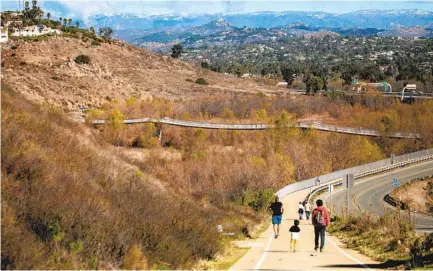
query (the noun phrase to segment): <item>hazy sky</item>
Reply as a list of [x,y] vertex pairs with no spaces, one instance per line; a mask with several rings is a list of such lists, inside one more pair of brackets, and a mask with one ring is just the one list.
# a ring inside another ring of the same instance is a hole
[[[84,0],[70,1],[43,1],[39,0],[39,5],[47,12],[51,12],[54,18],[60,16],[86,20],[87,17],[96,14],[112,14],[131,13],[147,15],[164,14],[182,14],[180,15],[207,13],[228,13],[266,11],[321,11],[335,13],[345,13],[359,10],[372,9],[419,9],[429,11],[433,11],[433,1],[195,1],[103,1],[88,1]],[[1,1],[1,10],[18,9],[19,1]]]

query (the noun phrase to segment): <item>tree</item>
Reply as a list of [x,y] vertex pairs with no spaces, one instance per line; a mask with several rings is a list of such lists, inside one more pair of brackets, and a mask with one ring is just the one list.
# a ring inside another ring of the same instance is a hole
[[352,71],[348,70],[344,70],[341,75],[341,78],[344,80],[343,85],[348,85],[352,84],[352,80],[354,75]]
[[25,3],[25,12],[27,13],[30,9],[29,3],[27,0]]
[[76,27],[79,28],[80,24],[78,20],[76,23]]
[[65,18],[63,20],[63,25],[66,26],[68,20]]
[[295,79],[294,76],[296,73],[297,72],[295,67],[291,65],[284,65],[281,70],[282,76],[283,74],[283,78],[287,83],[287,87],[289,88],[294,80]]
[[308,95],[313,94],[313,95],[323,88],[323,83],[322,78],[309,74],[305,75],[303,81],[306,85],[306,92]]
[[68,26],[70,27],[72,23],[72,19],[70,19],[72,18],[68,19]]
[[51,17],[51,13],[49,11],[46,15],[46,16],[49,21]]
[[180,44],[175,44],[172,48],[172,52],[171,57],[175,58],[179,58],[183,52],[183,46]]
[[93,34],[95,34],[95,29],[92,25],[89,29],[89,31]]
[[110,27],[104,27],[99,29],[99,33],[102,37],[106,39],[110,39],[113,32],[113,29]]
[[59,21],[61,25],[62,23],[62,17],[59,17]]

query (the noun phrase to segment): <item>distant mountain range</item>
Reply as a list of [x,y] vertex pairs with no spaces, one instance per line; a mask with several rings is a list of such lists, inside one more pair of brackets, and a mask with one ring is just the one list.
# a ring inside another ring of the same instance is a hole
[[[205,36],[209,36],[226,31],[231,32],[238,32],[243,29],[256,29],[260,32],[265,30],[280,31],[285,31],[289,34],[299,35],[303,30],[307,33],[318,31],[329,31],[344,35],[370,35],[377,34],[385,36],[400,35],[411,37],[416,36],[431,36],[433,25],[433,12],[418,10],[362,10],[360,11],[340,14],[320,12],[299,12],[295,11],[275,12],[262,12],[227,14],[208,14],[183,16],[177,15],[165,15],[145,16],[132,14],[106,15],[96,15],[90,18],[90,23],[97,27],[109,26],[113,28],[118,38],[137,44],[145,42],[160,42],[165,43],[177,40],[183,41]],[[415,26],[417,30],[411,31]]]
[[395,36],[411,38],[418,37],[433,37],[433,29],[429,28],[416,26],[412,27],[404,27],[398,26],[391,30],[378,29],[374,28],[348,28],[336,27],[338,28],[310,26],[305,24],[292,24],[281,27],[269,28],[259,28],[239,27],[233,26],[222,19],[201,26],[193,27],[182,27],[168,28],[157,31],[150,31],[148,34],[145,30],[136,32],[126,31],[119,31],[119,33],[126,33],[130,36],[123,38],[128,42],[139,46],[143,46],[156,51],[166,51],[175,43],[181,43],[188,48],[192,48],[213,45],[223,46],[226,45],[236,45],[252,43],[259,43],[269,41],[281,41],[285,38],[291,37],[322,38],[326,36],[370,36],[374,35],[386,37],[387,36]]
[[396,25],[407,26],[424,26],[433,24],[433,12],[418,10],[363,10],[361,11],[340,14],[320,12],[300,12],[296,11],[274,12],[238,13],[234,14],[208,14],[183,16],[177,15],[164,15],[146,16],[130,14],[112,15],[96,15],[90,18],[90,22],[97,26],[109,26],[119,30],[122,29],[155,29],[179,27],[189,27],[200,26],[222,19],[232,25],[237,27],[264,28],[270,28],[281,27],[289,24],[300,23],[321,27],[332,27],[351,28],[355,27],[385,29],[386,30],[393,29]]

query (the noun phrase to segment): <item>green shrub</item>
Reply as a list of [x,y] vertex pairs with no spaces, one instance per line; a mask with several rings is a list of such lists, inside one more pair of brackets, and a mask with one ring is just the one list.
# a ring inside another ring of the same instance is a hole
[[17,49],[17,45],[16,47],[15,45],[11,47],[12,50],[16,50]]
[[260,189],[254,193],[252,197],[250,199],[251,201],[247,204],[257,211],[264,210],[265,210],[270,206],[273,201],[274,201],[275,197],[274,193],[275,193],[274,189],[264,188],[265,189]]
[[93,40],[91,43],[92,46],[100,46],[100,42],[96,40]]
[[204,85],[208,85],[209,83],[203,78],[198,78],[195,83],[197,84]]
[[77,64],[89,64],[90,62],[90,57],[86,55],[81,55],[77,56],[74,60]]

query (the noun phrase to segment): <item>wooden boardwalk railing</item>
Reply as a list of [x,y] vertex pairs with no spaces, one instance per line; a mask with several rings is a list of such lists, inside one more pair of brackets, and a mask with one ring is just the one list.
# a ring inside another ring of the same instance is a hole
[[[213,123],[192,121],[178,120],[165,117],[163,118],[149,118],[131,119],[123,120],[125,124],[152,123],[156,123],[193,128],[214,129],[235,130],[263,130],[277,127],[273,124],[239,124]],[[375,130],[362,128],[344,127],[333,125],[324,124],[316,122],[298,122],[288,127],[311,129],[341,133],[368,136],[377,136],[375,137],[383,136],[395,138],[421,138],[421,135],[417,133],[413,133],[395,132],[384,135]],[[108,121],[104,120],[94,120],[89,123],[97,125],[104,124]]]

